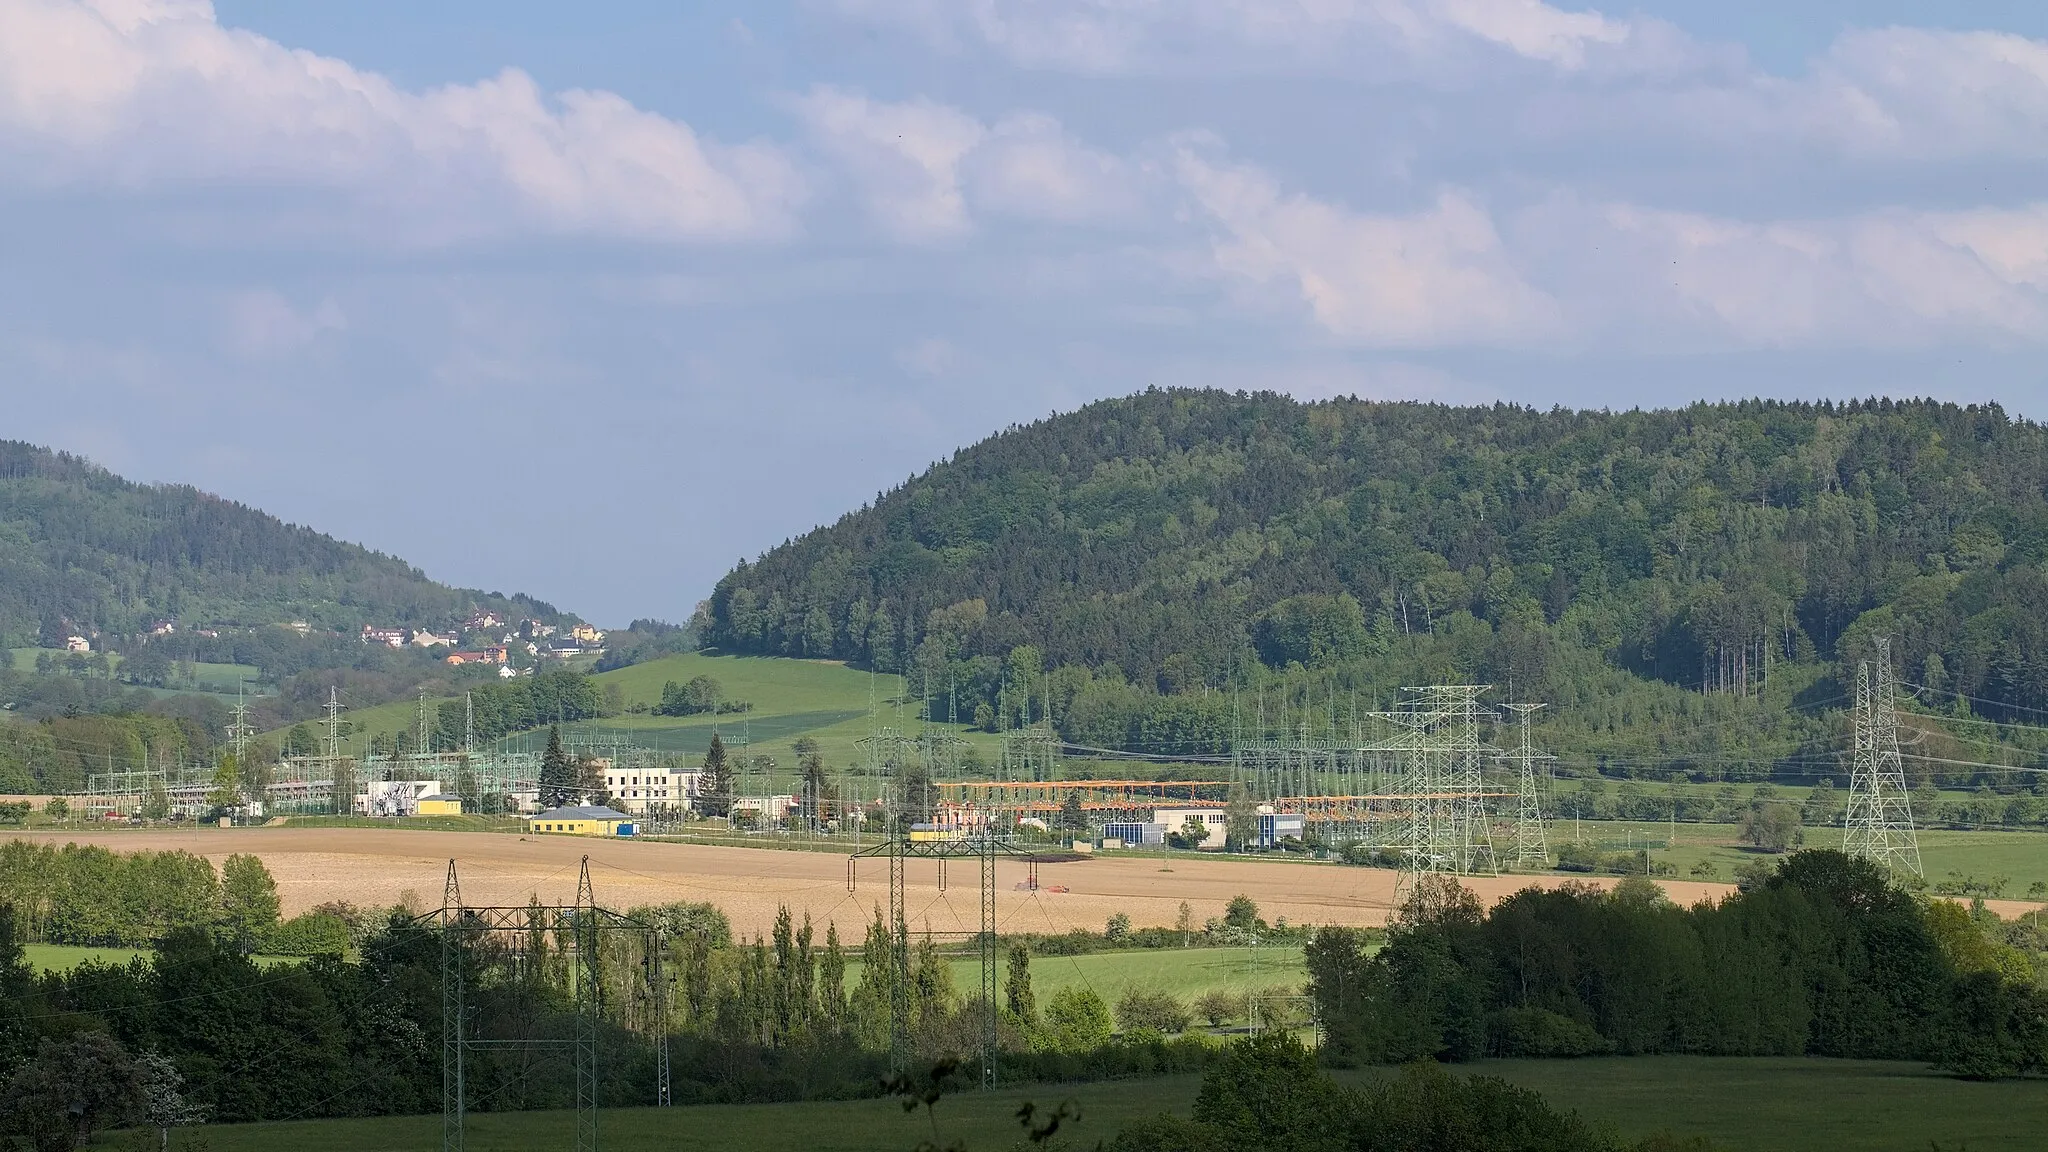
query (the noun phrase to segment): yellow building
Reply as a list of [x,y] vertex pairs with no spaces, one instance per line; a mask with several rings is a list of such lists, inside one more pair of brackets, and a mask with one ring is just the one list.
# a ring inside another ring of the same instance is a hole
[[529,832],[605,836],[631,836],[635,834],[634,818],[627,814],[605,806],[579,805],[552,809],[526,817]]
[[462,799],[456,794],[434,794],[421,797],[417,802],[416,816],[453,816],[462,814]]

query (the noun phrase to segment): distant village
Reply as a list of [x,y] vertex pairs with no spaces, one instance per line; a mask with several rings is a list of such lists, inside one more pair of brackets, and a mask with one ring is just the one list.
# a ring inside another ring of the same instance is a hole
[[496,666],[499,677],[508,679],[531,674],[541,660],[563,660],[604,655],[605,630],[578,623],[564,632],[553,625],[526,618],[510,626],[493,612],[481,611],[468,617],[459,627],[445,634],[423,629],[366,625],[360,631],[361,642],[399,649],[410,647],[430,651],[449,649],[439,657],[450,666],[477,665]]
[[[450,666],[483,665],[496,667],[498,675],[506,680],[531,674],[544,661],[599,657],[605,653],[606,630],[580,623],[563,630],[554,625],[527,618],[511,623],[488,610],[473,613],[457,626],[443,631],[405,626],[362,625],[358,637],[362,643],[382,645],[394,649],[416,649],[431,653]],[[83,655],[108,650],[108,644],[95,629],[79,629],[62,633],[62,651]],[[157,619],[147,627],[149,638],[164,638],[179,634],[180,624],[174,619]],[[293,620],[275,625],[304,637],[316,631],[306,620]],[[221,634],[216,628],[197,628],[189,634],[216,640]]]

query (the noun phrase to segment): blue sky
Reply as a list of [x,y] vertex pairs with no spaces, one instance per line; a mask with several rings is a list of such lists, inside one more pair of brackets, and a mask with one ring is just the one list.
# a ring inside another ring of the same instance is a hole
[[1734,396],[1941,395],[2043,416],[2048,310],[2048,4],[1686,0],[1598,8],[1520,0],[816,0],[782,4],[0,0],[0,433],[80,451],[136,479],[186,481],[408,559],[445,581],[532,592],[608,624],[647,614],[680,620],[729,565],[842,512],[1000,427],[1156,383],[1466,401],[1625,407]]

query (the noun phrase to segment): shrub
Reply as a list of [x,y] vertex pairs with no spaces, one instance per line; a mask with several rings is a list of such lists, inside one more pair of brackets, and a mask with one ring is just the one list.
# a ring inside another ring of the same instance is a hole
[[1188,1028],[1191,1018],[1187,1006],[1174,996],[1158,991],[1132,988],[1126,990],[1114,1008],[1118,1027],[1127,1032],[1143,1029],[1151,1029],[1162,1034],[1177,1034]]
[[1497,1052],[1504,1057],[1575,1057],[1605,1053],[1613,1050],[1614,1045],[1588,1024],[1562,1014],[1535,1007],[1506,1008],[1499,1013],[1494,1024]]
[[1192,1008],[1195,1015],[1204,1020],[1212,1027],[1219,1027],[1238,1018],[1244,1003],[1243,998],[1218,989],[1205,992],[1194,1001]]
[[1121,946],[1129,941],[1132,930],[1132,920],[1126,912],[1116,912],[1109,917],[1105,927],[1104,935],[1106,942],[1114,946]]
[[1061,990],[1053,996],[1043,1012],[1049,1037],[1061,1051],[1080,1052],[1100,1047],[1110,1039],[1112,1032],[1110,1007],[1093,989],[1069,987]]
[[351,941],[350,924],[339,915],[315,910],[304,913],[280,924],[269,932],[262,949],[272,954],[288,956],[339,955],[346,953]]
[[1589,844],[1582,842],[1574,842],[1560,845],[1557,850],[1557,866],[1560,871],[1588,873],[1596,871],[1599,866],[1599,853]]

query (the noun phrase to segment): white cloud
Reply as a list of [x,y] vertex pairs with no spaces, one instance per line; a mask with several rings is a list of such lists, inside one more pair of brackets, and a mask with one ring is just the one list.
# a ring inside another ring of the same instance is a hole
[[1787,94],[1792,105],[1808,104],[1823,110],[1831,135],[1847,150],[1915,160],[1933,160],[1975,154],[2045,156],[2048,148],[2048,43],[2010,34],[1893,27],[1845,33],[1820,60],[1809,82]]
[[1020,66],[1102,74],[1217,70],[1244,71],[1351,68],[1364,61],[1438,67],[1467,49],[1486,45],[1569,72],[1589,67],[1601,53],[1670,63],[1681,40],[1664,24],[1642,19],[1617,20],[1593,11],[1564,10],[1535,0],[836,0],[834,7],[846,17],[907,28],[948,49],[973,44],[993,50]]
[[1129,162],[1077,142],[1051,117],[1031,112],[1010,117],[990,126],[957,108],[922,99],[892,103],[829,87],[818,87],[793,103],[819,147],[848,173],[872,219],[889,236],[911,242],[942,240],[972,231],[976,213],[1076,223],[1129,215],[1138,202],[1137,172]]
[[1589,50],[1624,43],[1632,33],[1629,25],[1592,12],[1568,12],[1535,0],[1437,0],[1422,7],[1428,14],[1451,26],[1506,48],[1523,57],[1571,69],[1584,67]]
[[1213,159],[1193,140],[1180,148],[1175,170],[1200,219],[1215,230],[1207,263],[1185,270],[1303,308],[1315,326],[1341,343],[1370,348],[1436,348],[1482,345],[1581,351],[1598,348],[1670,353],[1681,349],[1923,347],[1955,340],[2048,341],[2048,201],[2013,209],[1932,211],[1892,208],[1828,218],[1747,220],[1582,197],[1564,190],[1530,205],[1492,210],[1467,189],[1443,188],[1428,207],[1400,213],[1369,213],[1287,190],[1273,176],[1251,165]]
[[960,184],[960,161],[987,133],[981,122],[953,108],[922,99],[900,103],[877,102],[858,94],[822,85],[794,102],[819,146],[848,170],[876,224],[897,239],[920,241],[943,239],[966,232],[971,225]]
[[339,305],[331,298],[324,299],[316,306],[301,311],[277,290],[267,288],[239,294],[229,301],[226,311],[227,341],[231,350],[246,358],[255,359],[278,357],[299,351],[324,333],[344,331],[348,320]]
[[1562,291],[1573,296],[1581,332],[1650,345],[1672,338],[1723,347],[1910,347],[1957,339],[2015,338],[2038,342],[2048,334],[2048,204],[2017,211],[1916,212],[1894,209],[1829,220],[1745,222],[1627,205],[1549,206],[1531,226],[1576,238],[1576,252],[1553,248],[1551,266]]
[[1021,217],[1075,223],[1128,217],[1140,204],[1139,174],[1130,162],[1076,141],[1050,116],[1028,112],[998,122],[967,160],[971,196],[979,209]]
[[908,373],[936,379],[952,374],[960,361],[960,351],[948,340],[938,337],[925,337],[898,351],[895,357],[897,364]]
[[435,240],[506,231],[551,231],[666,240],[722,240],[785,234],[803,190],[780,150],[764,144],[723,145],[700,138],[687,124],[638,109],[612,92],[574,90],[548,96],[516,68],[479,83],[412,92],[339,60],[286,48],[255,34],[220,26],[209,4],[187,0],[0,0],[0,149],[10,181],[50,187],[109,185],[142,189],[197,182],[236,181],[337,191],[418,239]]
[[1277,285],[1306,304],[1318,325],[1345,341],[1376,347],[1426,347],[1457,343],[1501,344],[1532,341],[1557,327],[1559,317],[1553,303],[1523,280],[1503,247],[1489,214],[1468,192],[1448,188],[1425,210],[1402,215],[1357,213],[1304,196],[1284,194],[1273,178],[1251,166],[1214,163],[1186,147],[1177,158],[1180,179],[1208,220],[1221,230],[1212,252],[1217,270],[1252,284]]

